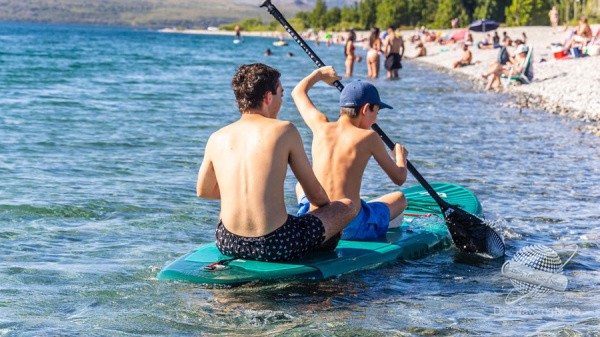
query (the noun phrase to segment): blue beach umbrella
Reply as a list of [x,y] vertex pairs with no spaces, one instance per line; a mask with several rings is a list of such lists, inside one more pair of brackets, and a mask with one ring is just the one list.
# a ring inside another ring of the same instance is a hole
[[492,31],[498,28],[500,24],[492,20],[482,19],[473,22],[468,26],[469,30],[477,32],[485,32]]

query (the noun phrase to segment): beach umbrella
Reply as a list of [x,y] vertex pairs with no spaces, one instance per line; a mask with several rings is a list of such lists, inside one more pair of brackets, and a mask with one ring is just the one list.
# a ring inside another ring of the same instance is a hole
[[498,28],[500,24],[492,20],[482,19],[473,22],[468,26],[469,30],[477,32],[485,32],[492,31]]
[[454,33],[449,37],[456,41],[464,40],[468,32],[469,31],[465,29],[461,29],[454,32]]

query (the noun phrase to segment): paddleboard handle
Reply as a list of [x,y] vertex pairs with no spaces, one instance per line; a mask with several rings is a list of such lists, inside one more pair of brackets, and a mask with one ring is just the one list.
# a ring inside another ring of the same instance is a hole
[[220,261],[204,266],[204,270],[211,271],[218,271],[231,269],[228,266],[229,262],[230,262],[238,258],[232,258],[230,259],[220,260]]

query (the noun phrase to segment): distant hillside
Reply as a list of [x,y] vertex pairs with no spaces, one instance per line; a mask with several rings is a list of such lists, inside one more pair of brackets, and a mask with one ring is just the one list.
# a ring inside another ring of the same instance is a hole
[[[157,27],[176,26],[190,28],[201,28],[239,21],[244,18],[251,17],[260,17],[266,21],[271,21],[271,17],[265,10],[258,7],[260,0],[136,0],[0,0],[0,21],[63,23]],[[312,8],[304,2],[315,2],[311,0],[273,0],[285,15],[291,15],[299,10],[307,10]]]
[[[315,6],[317,0],[270,0],[278,8],[286,8],[295,7],[301,10],[312,10]],[[355,4],[356,0],[323,0],[328,8],[337,7],[342,8],[344,4],[351,5]],[[263,0],[224,0],[228,2],[247,5],[251,5],[249,6],[260,4]]]

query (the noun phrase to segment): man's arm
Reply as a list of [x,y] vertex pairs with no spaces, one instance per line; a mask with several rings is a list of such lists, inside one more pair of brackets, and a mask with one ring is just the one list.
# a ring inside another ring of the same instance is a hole
[[402,36],[399,36],[400,44],[400,50],[401,48],[400,54],[401,58],[403,57],[405,50],[404,41]]
[[385,37],[383,44],[383,49],[384,57],[387,57],[388,53],[389,41],[389,35]]
[[220,191],[216,177],[216,175],[210,153],[211,143],[212,136],[208,141],[206,146],[205,153],[202,163],[199,170],[197,184],[197,196],[201,198],[208,199],[220,199]]
[[386,150],[384,143],[380,139],[374,131],[369,139],[371,147],[373,150],[373,156],[380,166],[384,171],[396,185],[401,186],[406,181],[407,175],[407,167],[406,158],[408,154],[407,150],[401,144],[395,144],[395,148],[390,154],[396,158],[396,164],[392,159]]
[[327,67],[319,68],[306,77],[298,83],[292,92],[292,97],[303,119],[311,130],[315,131],[317,124],[325,122],[328,122],[327,117],[316,108],[308,96],[308,92],[315,84],[321,80],[332,86],[336,80],[341,80],[341,77],[337,75],[333,67],[329,66]]
[[296,128],[290,123],[289,129],[287,132],[287,138],[290,149],[288,162],[292,170],[303,190],[307,198],[311,204],[320,207],[327,205],[331,202],[325,191],[313,172],[311,165],[304,148],[300,134]]

